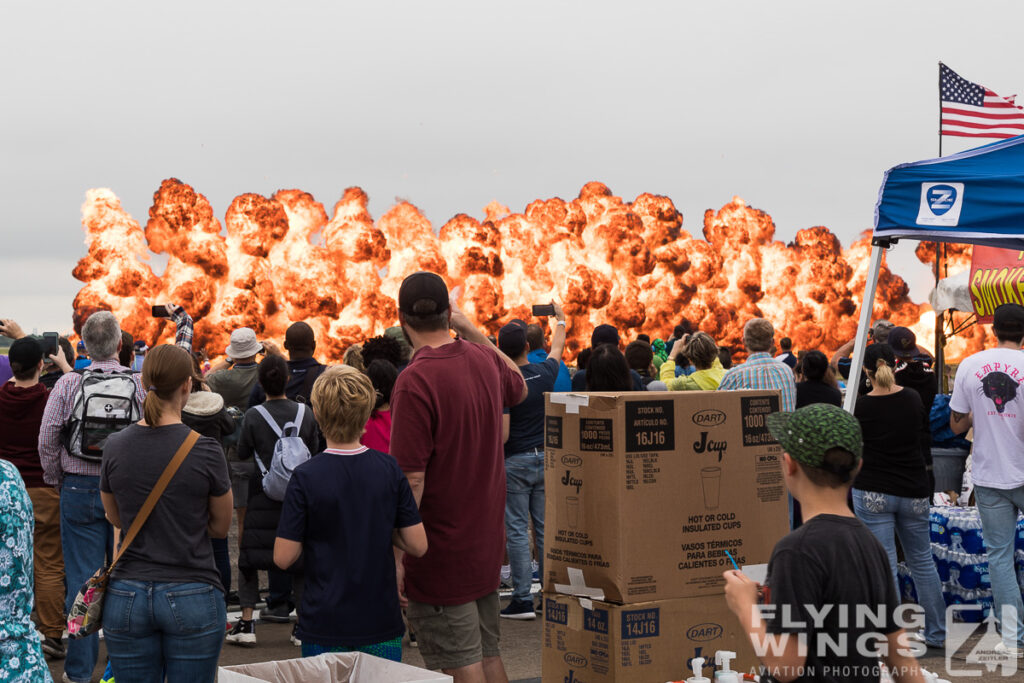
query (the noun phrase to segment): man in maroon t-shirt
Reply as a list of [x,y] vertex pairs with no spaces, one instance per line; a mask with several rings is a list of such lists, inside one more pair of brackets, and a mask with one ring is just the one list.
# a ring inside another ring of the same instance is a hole
[[[456,683],[480,682],[503,683],[507,681],[499,650],[499,603],[497,591],[504,550],[504,509],[506,489],[502,440],[502,410],[526,399],[527,389],[519,368],[491,344],[449,300],[448,288],[438,275],[421,271],[404,279],[399,294],[399,320],[415,351],[411,362],[398,377],[391,399],[392,419],[391,451],[409,480],[427,533],[430,548],[422,558],[404,557],[404,574],[399,566],[399,590],[409,598],[407,614],[427,666],[452,675]],[[461,338],[453,340],[448,329],[454,329]]]
[[[35,604],[39,622],[39,630],[43,633],[42,648],[47,656],[59,658],[66,654],[61,635],[65,627],[64,604],[64,568],[60,532],[59,493],[43,481],[43,471],[38,451],[38,435],[49,391],[39,380],[43,364],[43,347],[32,337],[22,337],[13,342],[8,353],[14,378],[0,385],[0,456],[16,466],[23,479],[34,509],[34,528],[33,549]],[[60,349],[57,355],[49,358],[66,372],[72,371]]]

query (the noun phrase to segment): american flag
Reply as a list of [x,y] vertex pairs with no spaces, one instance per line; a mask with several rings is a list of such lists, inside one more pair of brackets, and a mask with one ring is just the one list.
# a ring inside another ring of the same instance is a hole
[[995,138],[1008,138],[1024,134],[1024,108],[1014,104],[1015,96],[1003,97],[980,85],[965,79],[940,62],[941,135],[953,136]]

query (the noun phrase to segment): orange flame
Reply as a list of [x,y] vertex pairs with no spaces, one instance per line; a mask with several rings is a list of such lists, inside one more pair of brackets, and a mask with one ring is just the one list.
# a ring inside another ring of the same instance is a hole
[[[322,204],[300,190],[282,190],[270,198],[250,193],[235,198],[226,212],[223,229],[205,197],[177,179],[166,179],[156,191],[144,232],[109,189],[90,190],[82,210],[89,251],[73,272],[85,284],[74,301],[76,330],[94,309],[111,309],[135,336],[154,343],[173,334],[166,321],[149,317],[151,303],[182,303],[196,320],[196,344],[221,354],[232,328],[249,325],[265,338],[281,339],[289,322],[303,319],[315,327],[322,359],[339,361],[345,348],[397,323],[396,292],[404,276],[417,270],[433,270],[462,291],[461,306],[482,327],[494,333],[510,317],[530,318],[530,304],[561,301],[569,319],[569,348],[572,355],[587,346],[594,326],[606,322],[617,326],[627,340],[642,331],[666,338],[681,319],[691,320],[725,346],[742,347],[742,324],[752,316],[765,316],[800,349],[832,350],[854,336],[870,250],[867,234],[846,250],[824,226],[800,230],[789,245],[774,240],[775,225],[769,215],[735,198],[719,210],[705,212],[702,240],[682,229],[683,218],[669,198],[645,193],[626,203],[601,183],[587,183],[575,200],[536,200],[518,214],[495,202],[485,208],[483,220],[459,213],[437,231],[415,206],[402,201],[374,221],[367,210],[368,196],[359,188],[347,189],[329,217]],[[873,315],[911,326],[927,340],[927,307],[910,302],[906,283],[883,266]],[[168,255],[167,267],[159,277],[148,266],[149,252]]]

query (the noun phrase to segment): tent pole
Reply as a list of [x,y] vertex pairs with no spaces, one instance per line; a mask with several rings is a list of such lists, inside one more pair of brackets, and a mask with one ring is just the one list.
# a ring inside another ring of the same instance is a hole
[[[945,343],[944,326],[944,320],[945,316],[944,312],[935,312],[935,365],[934,369],[938,379],[938,388],[940,393],[945,393],[945,389],[943,380],[944,372],[944,347]],[[938,288],[941,278],[940,271],[944,249],[944,243],[936,242],[936,257],[935,266],[936,288]]]
[[[940,393],[945,393],[944,379],[944,346],[945,342],[944,335],[944,312],[937,312],[935,318],[935,365],[934,370],[938,378],[938,389]],[[942,144],[943,140],[942,125],[942,63],[939,62],[939,80],[938,84],[939,100],[939,123],[938,146],[938,157],[942,158]],[[944,243],[936,241],[935,272],[935,287],[937,288],[941,279],[941,265],[944,252]]]
[[867,333],[870,327],[873,308],[884,250],[891,242],[887,240],[873,240],[872,252],[869,264],[864,294],[862,300],[860,317],[846,389],[846,394],[843,408],[852,414],[858,397],[858,390],[866,347]]

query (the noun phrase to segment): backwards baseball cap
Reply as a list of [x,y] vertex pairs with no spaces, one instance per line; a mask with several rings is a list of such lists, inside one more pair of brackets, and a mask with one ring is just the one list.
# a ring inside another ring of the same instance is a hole
[[620,337],[618,331],[614,326],[607,324],[600,324],[593,330],[591,341],[591,346],[595,349],[598,345],[605,344],[612,344],[618,346],[620,342]]
[[36,339],[27,336],[15,340],[9,348],[8,353],[8,358],[14,371],[19,373],[37,365],[43,358],[43,347]]
[[514,319],[499,329],[497,340],[499,349],[509,357],[514,358],[520,355],[526,347],[527,343],[527,336],[526,334],[527,326],[525,322],[519,319]]
[[887,343],[891,346],[896,357],[909,358],[917,355],[917,351],[916,336],[913,331],[905,327],[899,326],[893,328],[889,333],[888,339]]
[[1024,306],[1013,303],[1007,303],[999,306],[995,309],[993,319],[993,328],[997,331],[1012,335],[1024,333]]
[[[447,310],[450,306],[448,289],[443,279],[435,273],[424,271],[419,271],[406,277],[401,284],[398,298],[399,310],[405,315],[431,315],[440,313]],[[418,310],[413,310],[417,303],[423,301],[430,302],[434,305],[421,304]]]
[[769,415],[766,420],[769,431],[791,457],[806,466],[826,470],[843,477],[849,474],[848,470],[838,471],[825,462],[825,453],[835,447],[854,454],[854,467],[862,456],[862,433],[858,420],[845,410],[829,404],[812,404],[791,412],[780,412]]

